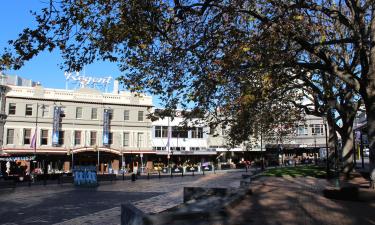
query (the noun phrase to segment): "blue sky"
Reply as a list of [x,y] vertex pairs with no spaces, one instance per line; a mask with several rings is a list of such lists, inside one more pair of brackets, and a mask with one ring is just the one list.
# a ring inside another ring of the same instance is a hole
[[[48,1],[34,0],[1,0],[0,21],[0,52],[2,52],[4,47],[6,47],[8,40],[17,38],[18,34],[26,27],[33,27],[35,21],[29,10],[37,11],[46,5]],[[24,67],[17,71],[13,70],[3,71],[7,74],[16,74],[25,78],[40,82],[44,87],[53,88],[65,88],[65,82],[64,71],[61,70],[59,65],[62,60],[58,52],[56,51],[51,53],[47,52],[42,53],[30,61],[26,63]],[[119,76],[120,72],[115,64],[104,62],[98,62],[96,63],[85,67],[85,72],[86,76],[100,77],[109,76],[115,78]]]

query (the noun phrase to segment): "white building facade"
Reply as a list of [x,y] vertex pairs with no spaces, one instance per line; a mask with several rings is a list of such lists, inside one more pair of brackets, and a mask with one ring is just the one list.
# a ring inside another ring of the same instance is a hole
[[174,163],[183,163],[187,161],[201,162],[202,161],[210,161],[209,159],[213,158],[217,155],[215,149],[210,149],[208,145],[209,129],[208,127],[199,122],[199,119],[194,119],[187,123],[187,127],[183,125],[184,119],[182,116],[177,116],[172,119],[171,117],[160,118],[159,120],[152,122],[152,145],[157,154],[164,159],[169,157]]
[[[101,172],[118,172],[121,167],[127,164],[137,156],[155,154],[151,145],[151,121],[146,117],[152,107],[152,98],[148,96],[135,96],[130,92],[104,93],[95,89],[83,88],[77,90],[49,89],[38,85],[34,87],[10,86],[10,90],[7,94],[5,111],[7,115],[3,138],[4,142],[2,147],[3,152],[11,156],[32,156],[38,164],[34,166],[46,168],[52,170],[69,171],[73,165],[96,165]],[[56,108],[60,110],[57,117],[55,113]],[[33,165],[28,165],[30,169]]]

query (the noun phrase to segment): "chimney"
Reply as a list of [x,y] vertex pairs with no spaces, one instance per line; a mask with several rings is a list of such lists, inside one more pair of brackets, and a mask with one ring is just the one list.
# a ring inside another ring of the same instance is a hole
[[113,92],[114,94],[118,94],[119,92],[119,82],[116,78],[114,81]]

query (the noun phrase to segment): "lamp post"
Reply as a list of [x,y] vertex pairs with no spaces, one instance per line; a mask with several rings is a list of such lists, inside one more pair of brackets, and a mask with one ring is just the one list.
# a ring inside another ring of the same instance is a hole
[[323,122],[325,131],[326,147],[326,175],[328,178],[329,174],[329,158],[328,143],[327,127],[327,120],[326,116],[323,116]]

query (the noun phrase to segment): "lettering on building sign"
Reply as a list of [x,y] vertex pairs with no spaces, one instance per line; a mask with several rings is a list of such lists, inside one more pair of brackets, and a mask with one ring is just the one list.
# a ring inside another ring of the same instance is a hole
[[88,87],[88,86],[97,88],[98,87],[106,87],[111,82],[112,78],[111,76],[105,77],[95,77],[80,75],[80,73],[78,72],[65,72],[64,75],[67,82],[78,83],[80,87]]

